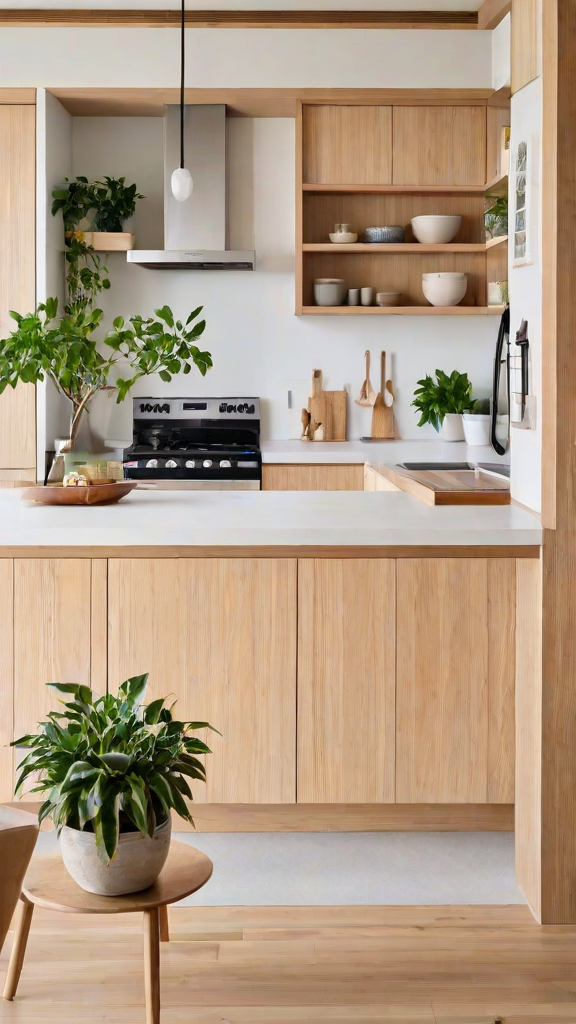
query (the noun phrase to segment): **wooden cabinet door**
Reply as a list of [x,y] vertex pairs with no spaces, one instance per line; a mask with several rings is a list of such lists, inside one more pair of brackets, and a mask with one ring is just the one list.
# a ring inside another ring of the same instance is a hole
[[[57,709],[60,697],[45,685],[50,682],[66,682],[83,683],[103,693],[105,681],[92,672],[92,657],[91,646],[93,623],[104,610],[105,591],[98,576],[93,579],[91,559],[64,558],[60,559],[14,559],[14,690],[14,738],[35,730],[37,724],[49,710]],[[94,652],[94,667],[105,652]],[[15,763],[19,762],[21,755],[16,751]]]
[[508,803],[513,801],[514,743],[514,560],[458,559],[400,559],[397,564],[396,797],[398,803]]
[[312,105],[303,107],[302,143],[303,155],[303,182],[308,183],[339,184],[388,184],[392,182],[392,108],[388,106],[374,106]]
[[9,745],[13,739],[14,699],[13,623],[14,615],[13,565],[12,559],[0,559],[0,607],[2,611],[0,618],[0,803],[13,801],[13,764],[14,754]]
[[486,108],[482,106],[398,106],[393,108],[393,183],[401,185],[481,185],[486,183]]
[[109,561],[109,667],[111,687],[114,691],[122,680],[135,673],[150,672],[149,697],[170,696],[178,700],[177,711],[181,718],[208,721],[224,735],[209,734],[206,738],[214,753],[207,758],[207,784],[194,786],[194,800],[211,803],[291,803],[295,801],[296,685],[296,560],[287,559],[113,559]]
[[299,803],[394,803],[395,562],[387,559],[301,559],[298,571],[298,767],[297,798]]
[[286,491],[291,490],[328,491],[363,490],[364,473],[363,464],[353,465],[332,464],[320,465],[303,465],[265,464],[263,468],[262,490]]
[[[11,309],[23,313],[30,312],[35,305],[35,106],[0,105],[0,337],[5,337],[16,325],[7,313]],[[27,479],[35,479],[36,450],[35,445],[35,389],[33,385],[20,385],[15,389],[9,388],[0,395],[0,469],[28,469]]]

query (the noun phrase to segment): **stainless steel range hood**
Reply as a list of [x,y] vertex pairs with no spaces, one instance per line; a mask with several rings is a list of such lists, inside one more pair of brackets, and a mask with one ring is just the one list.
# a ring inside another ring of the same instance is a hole
[[127,262],[154,269],[228,270],[254,270],[255,253],[251,251],[231,251],[227,249],[226,128],[226,105],[187,105],[185,112],[185,143],[186,165],[192,174],[194,185],[192,196],[186,202],[178,202],[172,195],[170,183],[172,172],[179,164],[179,106],[171,105],[165,108],[164,129],[164,236],[165,246],[163,250],[132,250],[127,253]]

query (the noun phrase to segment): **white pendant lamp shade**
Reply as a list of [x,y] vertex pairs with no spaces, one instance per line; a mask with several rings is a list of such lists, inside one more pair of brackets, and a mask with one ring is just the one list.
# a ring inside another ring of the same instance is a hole
[[185,93],[185,0],[181,0],[181,25],[180,44],[181,48],[180,109],[180,166],[173,171],[171,178],[171,190],[175,199],[180,202],[184,202],[190,198],[193,190],[193,181],[189,170],[184,167],[184,115]]
[[183,167],[179,167],[173,171],[171,178],[171,189],[174,197],[178,202],[183,202],[189,199],[193,190],[193,180],[189,170]]

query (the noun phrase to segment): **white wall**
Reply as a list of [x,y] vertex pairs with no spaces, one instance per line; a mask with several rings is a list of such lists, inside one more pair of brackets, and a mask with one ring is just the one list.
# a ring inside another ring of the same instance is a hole
[[[542,271],[541,248],[541,176],[542,80],[538,77],[513,96],[511,110],[511,172],[517,144],[521,140],[527,140],[531,148],[532,198],[530,265],[514,267],[512,240],[509,246],[509,281],[512,351],[514,347],[514,337],[522,319],[527,319],[530,347],[530,392],[536,396],[536,428],[529,430],[511,428],[511,485],[513,498],[539,512],[541,508],[541,466],[542,444],[541,424],[542,402]],[[511,193],[510,200],[510,218],[513,216],[513,197]],[[509,231],[512,238],[513,223]]]
[[[391,357],[398,399],[396,408],[399,431],[403,437],[423,436],[409,403],[418,377],[437,368],[467,370],[480,393],[488,395],[498,318],[318,318],[294,317],[294,122],[289,119],[232,119],[228,121],[230,196],[230,247],[257,249],[257,269],[252,273],[205,273],[153,271],[128,265],[121,253],[108,257],[113,286],[101,302],[110,315],[150,314],[153,308],[168,302],[181,318],[197,304],[204,304],[208,326],[204,336],[206,347],[213,353],[215,367],[204,380],[197,373],[167,386],[157,379],[140,381],[135,394],[183,394],[213,395],[247,393],[263,397],[265,437],[281,439],[289,435],[287,390],[294,389],[298,410],[306,395],[312,368],[322,367],[327,387],[339,388],[348,383],[355,397],[363,377],[363,350],[371,347],[374,361],[383,347]],[[139,204],[134,226],[140,247],[162,247],[162,121],[155,118],[73,118],[73,174],[126,174],[148,198]],[[129,438],[131,418],[130,402],[118,407],[104,397],[92,426],[109,438]],[[369,432],[370,413],[350,402],[349,437]]]
[[[491,33],[470,31],[382,30],[343,30],[189,29],[186,34],[188,87],[225,88],[247,87],[430,88],[491,88]],[[0,32],[0,86],[80,87],[85,86],[169,87],[178,85],[178,32],[172,29],[40,28],[3,28]]]
[[509,13],[491,33],[492,39],[492,87],[496,91],[510,85],[510,73],[511,69],[510,60],[511,32],[511,16]]

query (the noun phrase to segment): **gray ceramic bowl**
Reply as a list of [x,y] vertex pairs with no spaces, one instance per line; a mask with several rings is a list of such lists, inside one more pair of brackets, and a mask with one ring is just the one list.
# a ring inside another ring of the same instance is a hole
[[404,228],[401,226],[383,226],[381,227],[369,227],[365,229],[364,236],[366,243],[400,243],[404,242]]

